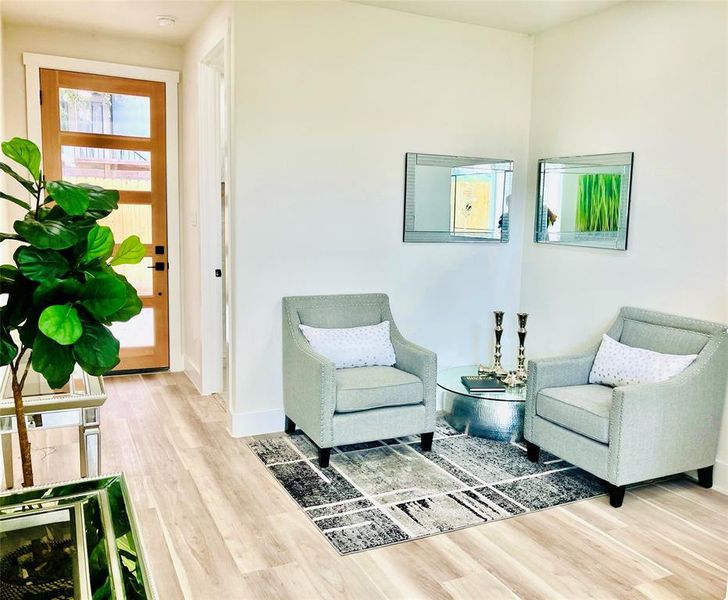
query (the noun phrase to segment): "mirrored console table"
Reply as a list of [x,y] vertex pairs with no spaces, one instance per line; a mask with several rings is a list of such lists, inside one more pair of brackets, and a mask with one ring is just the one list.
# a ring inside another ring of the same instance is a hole
[[[102,378],[88,375],[77,366],[68,384],[59,390],[52,390],[42,376],[31,369],[28,373],[23,393],[26,421],[29,430],[43,428],[78,427],[80,448],[80,477],[97,476],[100,470],[100,408],[107,399]],[[0,400],[0,432],[6,488],[12,488],[14,481],[11,434],[17,430],[11,384],[11,376],[9,367],[0,367],[0,374],[2,382]]]
[[129,493],[122,474],[31,487],[0,493],[0,598],[44,598],[84,600],[121,599],[150,600],[156,597],[142,550],[142,545]]

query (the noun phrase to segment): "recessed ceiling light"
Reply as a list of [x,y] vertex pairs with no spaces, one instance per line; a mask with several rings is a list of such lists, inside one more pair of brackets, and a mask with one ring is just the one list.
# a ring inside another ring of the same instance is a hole
[[172,27],[175,25],[176,21],[175,17],[166,15],[157,15],[156,19],[160,27]]

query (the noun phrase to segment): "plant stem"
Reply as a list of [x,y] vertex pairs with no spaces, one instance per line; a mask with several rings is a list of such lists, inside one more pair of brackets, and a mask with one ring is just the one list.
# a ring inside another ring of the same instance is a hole
[[20,367],[22,358],[28,348],[22,347],[15,363],[11,362],[10,366],[12,377],[12,386],[15,414],[21,457],[23,477],[23,487],[30,487],[34,485],[31,455],[31,445],[28,438],[27,426],[24,409],[22,392],[31,362],[29,357],[20,379],[18,379],[18,374]]
[[42,192],[44,179],[42,172],[39,176],[39,180],[35,183],[37,184],[36,191],[36,199],[35,218],[37,221],[39,214],[39,210],[41,206],[41,202]]

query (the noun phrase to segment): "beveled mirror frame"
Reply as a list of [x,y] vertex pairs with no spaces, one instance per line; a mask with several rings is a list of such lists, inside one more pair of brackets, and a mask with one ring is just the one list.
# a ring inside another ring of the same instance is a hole
[[[501,159],[429,154],[421,153],[406,153],[405,178],[405,194],[403,228],[403,241],[410,243],[507,243],[509,239],[509,209],[506,205],[506,199],[512,194],[513,169],[514,161],[510,159]],[[498,237],[490,237],[453,233],[449,231],[416,231],[415,226],[415,191],[416,169],[417,165],[448,167],[461,167],[484,164],[508,164],[510,168],[501,170],[505,175],[501,211],[502,215]]]
[[[552,244],[625,251],[627,247],[634,153],[630,152],[547,158],[538,160],[538,180],[534,235],[534,242],[542,244]],[[576,168],[582,168],[587,171],[592,168],[595,174],[603,173],[602,169],[610,167],[621,167],[623,172],[620,186],[619,213],[616,230],[613,235],[609,232],[585,231],[581,232],[548,232],[549,208],[545,203],[545,181],[550,164],[556,169],[565,165],[572,165]],[[558,233],[559,239],[551,239],[554,233]]]

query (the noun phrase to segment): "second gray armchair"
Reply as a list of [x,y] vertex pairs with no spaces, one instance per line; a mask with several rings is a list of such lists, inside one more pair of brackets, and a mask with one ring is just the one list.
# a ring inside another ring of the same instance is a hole
[[635,308],[625,307],[607,335],[625,345],[671,354],[698,354],[693,363],[679,375],[658,383],[645,383],[612,387],[589,383],[589,376],[597,349],[578,356],[530,361],[524,430],[529,458],[537,462],[540,447],[612,484],[610,503],[617,508],[622,504],[626,485],[697,469],[699,484],[711,488],[728,372],[728,337],[726,325]]
[[[420,434],[423,451],[431,448],[435,423],[437,358],[434,353],[406,340],[399,331],[392,317],[388,297],[384,294],[283,297],[283,372],[286,431],[292,434],[297,425],[318,447],[320,467],[328,466],[331,447]],[[300,330],[299,324],[322,328],[345,328],[379,324],[384,321],[390,321],[390,335],[396,357],[396,365],[336,369],[331,361],[314,351]]]

